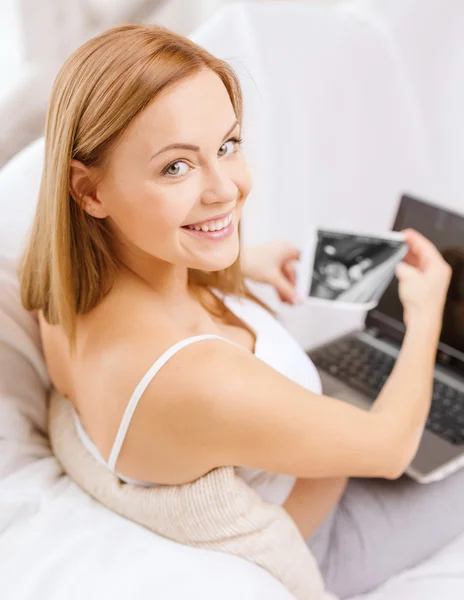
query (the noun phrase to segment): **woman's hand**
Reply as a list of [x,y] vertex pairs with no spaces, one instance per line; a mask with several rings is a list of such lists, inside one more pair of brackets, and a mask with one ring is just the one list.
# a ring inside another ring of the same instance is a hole
[[279,296],[282,301],[291,304],[297,304],[299,300],[296,295],[295,285],[296,283],[296,273],[293,261],[298,260],[300,256],[300,251],[287,242],[276,241],[258,245],[258,246],[246,248],[242,250],[242,271],[245,277],[252,279],[257,282],[270,284],[275,288]]
[[404,308],[403,318],[405,325],[410,324],[411,320],[418,319],[423,322],[432,321],[441,327],[442,317],[448,289],[451,280],[452,270],[433,243],[418,232],[412,229],[403,230],[409,249],[403,262],[396,267],[396,275],[399,281],[399,296]]

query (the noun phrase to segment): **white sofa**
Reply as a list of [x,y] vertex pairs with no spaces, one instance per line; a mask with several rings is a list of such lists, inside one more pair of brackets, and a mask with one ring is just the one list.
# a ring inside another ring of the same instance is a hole
[[[373,1],[342,9],[325,9],[293,4],[272,3],[264,6],[237,6],[226,10],[191,36],[236,67],[245,89],[245,142],[256,184],[244,216],[245,242],[252,243],[279,236],[303,242],[306,225],[314,221],[366,228],[388,228],[400,192],[406,189],[460,209],[463,180],[457,174],[437,169],[435,142],[441,143],[450,156],[453,133],[445,128],[440,110],[445,110],[447,97],[429,106],[429,113],[421,100],[421,81],[400,38],[392,34],[392,15],[381,14]],[[47,442],[44,391],[47,381],[36,322],[19,307],[15,282],[2,267],[2,257],[16,258],[33,215],[43,158],[43,139],[39,139],[0,170],[0,570],[1,596],[13,600],[60,600],[64,598],[119,599],[144,596],[164,600],[197,599],[289,600],[288,592],[264,570],[232,556],[184,547],[157,536],[97,504],[64,475]],[[462,600],[464,596],[464,535],[427,562],[397,576],[363,600]],[[283,310],[285,322],[306,347],[356,324],[342,313],[309,312],[304,308]],[[5,339],[17,327],[17,342],[7,345]],[[37,349],[29,357],[23,350],[31,340]],[[462,130],[463,116],[459,113],[456,128]],[[442,135],[432,136],[429,126]]]

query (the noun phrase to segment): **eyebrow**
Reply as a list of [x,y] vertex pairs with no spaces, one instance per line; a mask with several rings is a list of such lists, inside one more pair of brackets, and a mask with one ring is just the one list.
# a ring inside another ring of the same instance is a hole
[[[189,144],[183,143],[173,143],[162,148],[154,154],[153,154],[149,160],[149,162],[158,155],[171,149],[185,149],[198,152],[200,151],[200,147],[196,145]],[[222,141],[224,141],[230,134],[239,123],[235,121],[231,128],[225,134]]]

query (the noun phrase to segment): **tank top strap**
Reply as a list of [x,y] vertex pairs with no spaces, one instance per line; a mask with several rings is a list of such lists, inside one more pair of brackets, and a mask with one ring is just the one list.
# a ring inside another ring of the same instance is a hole
[[141,396],[150,382],[156,374],[172,356],[185,347],[193,343],[207,339],[220,339],[225,341],[234,345],[239,345],[226,338],[213,334],[203,334],[184,339],[176,343],[166,350],[153,364],[143,377],[135,389],[124,412],[122,420],[118,429],[108,461],[108,467],[115,472],[115,467],[125,438],[132,418]]

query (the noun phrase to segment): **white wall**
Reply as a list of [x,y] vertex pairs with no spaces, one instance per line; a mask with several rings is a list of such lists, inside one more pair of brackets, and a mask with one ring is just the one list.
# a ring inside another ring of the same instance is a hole
[[0,0],[0,166],[25,146],[42,133],[47,103],[54,77],[61,64],[74,49],[90,37],[114,25],[124,22],[158,22],[182,34],[187,35],[223,5],[235,0]]
[[12,86],[16,84],[21,77],[21,69],[24,61],[23,52],[23,42],[21,28],[21,19],[18,0],[1,0],[0,7],[0,101]]

